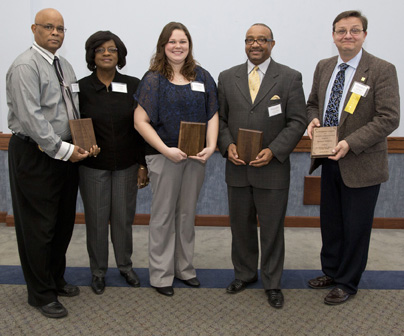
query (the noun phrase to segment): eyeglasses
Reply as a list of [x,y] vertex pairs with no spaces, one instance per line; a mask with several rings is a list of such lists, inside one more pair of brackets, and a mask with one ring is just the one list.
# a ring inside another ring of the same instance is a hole
[[[97,54],[102,54],[107,50],[104,48],[98,48],[93,51]],[[118,48],[114,47],[108,47],[107,49],[109,53],[116,53],[118,50]]]
[[43,27],[46,30],[50,32],[53,32],[56,27],[57,32],[62,34],[66,32],[68,30],[65,27],[61,26],[59,26],[55,27],[54,25],[50,24],[42,25],[44,24],[39,24],[35,23],[35,25]]
[[[350,35],[355,36],[359,35],[362,31],[364,31],[363,29],[353,28],[350,30],[349,31]],[[341,37],[346,35],[348,31],[345,29],[340,29],[336,31],[334,31],[338,36],[342,36]]]
[[260,38],[256,39],[250,38],[246,38],[245,40],[245,44],[249,45],[253,45],[255,41],[256,42],[260,45],[266,44],[267,42],[271,42],[274,40],[272,39]]

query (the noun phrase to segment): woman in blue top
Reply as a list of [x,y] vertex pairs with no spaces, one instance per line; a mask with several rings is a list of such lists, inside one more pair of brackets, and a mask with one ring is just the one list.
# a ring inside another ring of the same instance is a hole
[[[196,64],[192,54],[192,39],[187,29],[182,23],[172,22],[164,26],[157,43],[156,52],[151,61],[150,69],[144,76],[135,95],[138,104],[134,117],[136,130],[141,134],[148,144],[146,151],[146,159],[153,196],[149,229],[149,265],[150,283],[161,294],[171,297],[174,293],[172,285],[175,276],[187,285],[196,287],[200,285],[192,262],[194,250],[194,223],[197,201],[203,182],[206,162],[216,149],[218,130],[218,105],[216,84],[208,72]],[[199,122],[207,122],[206,146],[199,154],[189,157],[177,147],[180,121]]]

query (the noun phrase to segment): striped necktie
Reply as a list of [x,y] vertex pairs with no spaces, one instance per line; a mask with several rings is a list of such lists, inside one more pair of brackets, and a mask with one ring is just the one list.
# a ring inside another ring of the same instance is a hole
[[337,74],[332,87],[329,101],[327,107],[325,115],[324,126],[338,126],[339,107],[344,87],[345,77],[345,70],[350,66],[342,62],[339,66],[340,70]]
[[54,63],[56,73],[60,84],[61,88],[62,95],[65,102],[68,114],[69,119],[71,120],[75,119],[79,119],[79,115],[74,103],[73,97],[70,89],[68,85],[65,84],[63,76],[63,71],[62,71],[59,59],[56,55],[55,55],[53,65]]
[[249,86],[250,94],[253,104],[259,90],[260,84],[260,78],[258,72],[259,67],[257,66],[255,66],[253,70],[251,72],[249,76]]

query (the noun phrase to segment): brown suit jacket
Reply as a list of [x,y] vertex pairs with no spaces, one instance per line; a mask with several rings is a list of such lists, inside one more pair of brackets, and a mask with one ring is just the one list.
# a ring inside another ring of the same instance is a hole
[[[351,85],[356,81],[369,85],[370,89],[366,97],[361,97],[353,114],[342,111],[338,128],[338,135],[339,141],[346,140],[350,147],[349,151],[346,156],[338,161],[343,181],[349,187],[354,188],[365,187],[379,184],[388,180],[387,136],[399,126],[400,104],[398,81],[395,66],[370,54],[363,50],[363,54],[353,78]],[[310,122],[317,117],[323,124],[323,116],[324,104],[328,104],[328,97],[325,97],[327,87],[336,64],[338,57],[334,57],[320,61],[317,66],[314,75],[312,90],[307,103],[308,122]],[[310,174],[322,163],[321,159],[314,159],[311,165]],[[344,109],[351,95],[349,90],[344,103]]]
[[[268,147],[273,153],[274,157],[268,165],[259,168],[250,166],[237,166],[226,159],[226,182],[229,186],[238,187],[252,186],[257,188],[270,189],[283,189],[289,187],[290,175],[290,166],[289,155],[301,138],[307,125],[305,109],[305,99],[302,84],[302,77],[299,72],[276,62],[272,59],[260,86],[256,99],[252,104],[248,85],[247,62],[224,71],[219,76],[218,89],[220,126],[218,142],[218,146],[223,156],[227,156],[227,148],[232,143],[236,143],[239,128],[245,128],[263,131],[263,141],[262,148]],[[269,117],[268,108],[280,104],[281,113]],[[274,99],[277,95],[280,99]]]

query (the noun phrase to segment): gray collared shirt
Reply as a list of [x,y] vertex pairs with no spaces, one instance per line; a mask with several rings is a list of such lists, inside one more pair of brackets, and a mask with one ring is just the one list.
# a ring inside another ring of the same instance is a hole
[[[59,82],[53,64],[53,55],[35,43],[32,47],[17,57],[7,72],[6,79],[7,103],[9,108],[8,119],[8,126],[13,133],[19,133],[31,137],[51,158],[67,160],[73,152],[73,146],[64,141],[72,139],[68,122],[68,117]],[[71,66],[63,57],[59,57],[64,76],[65,82],[69,85],[77,82],[74,72]],[[78,94],[73,92],[73,98],[78,108]]]

